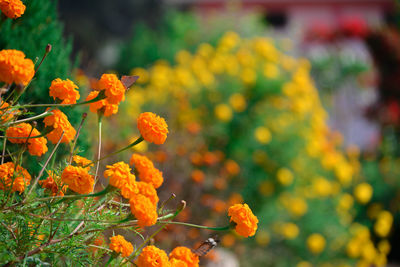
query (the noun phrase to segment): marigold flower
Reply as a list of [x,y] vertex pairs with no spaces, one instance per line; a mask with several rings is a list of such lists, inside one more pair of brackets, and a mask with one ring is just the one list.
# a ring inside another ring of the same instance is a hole
[[103,173],[106,178],[110,178],[110,185],[111,185],[121,190],[121,194],[126,198],[131,198],[134,194],[138,193],[136,182],[136,178],[134,174],[132,174],[129,165],[123,162],[119,162],[112,165],[106,165],[107,170]]
[[25,57],[25,55],[22,51],[10,49],[12,50],[0,50],[0,81],[10,84],[14,83],[24,85],[28,84],[35,74],[33,61]]
[[0,9],[4,15],[8,17],[9,18],[13,19],[21,17],[24,14],[26,7],[21,0],[0,0]]
[[68,79],[64,80],[60,79],[61,78],[57,78],[53,80],[49,89],[49,94],[54,100],[57,98],[61,100],[62,100],[61,104],[75,104],[76,102],[80,97],[79,90],[75,90],[79,87],[72,81]]
[[14,110],[13,112],[11,108],[7,108],[9,107],[9,104],[6,102],[1,102],[0,107],[0,122],[3,123],[4,123],[11,120],[16,112]]
[[154,187],[155,188],[159,188],[162,184],[164,179],[163,178],[163,173],[159,170],[157,168],[153,168],[148,171],[144,173],[139,173],[139,179],[144,182],[152,184]]
[[88,165],[90,166],[86,167],[88,169],[94,165],[91,160],[87,159],[84,157],[78,155],[74,155],[72,159],[75,164],[76,162],[76,165],[82,167]]
[[[117,113],[118,111],[118,105],[116,104],[112,104],[107,101],[107,99],[103,99],[89,104],[89,108],[91,112],[96,113],[99,111],[97,110],[102,110],[105,116],[107,117]],[[86,99],[86,101],[92,100],[93,99],[97,97],[99,93],[99,91],[93,91],[92,90]]]
[[154,246],[146,246],[142,251],[138,258],[137,265],[141,267],[169,267],[171,266],[166,253],[162,250]]
[[60,179],[61,178],[54,173],[55,172],[49,171],[48,174],[48,178],[44,180],[39,181],[39,183],[42,187],[51,191],[53,196],[64,196],[65,193],[68,187],[67,185],[63,185],[61,189],[59,184],[61,183]]
[[87,169],[81,167],[77,167],[69,165],[63,171],[61,177],[62,181],[69,186],[69,190],[70,189],[77,193],[82,194],[87,194],[92,192],[93,191],[94,179],[93,175],[89,174]]
[[122,253],[120,254],[124,257],[127,257],[132,254],[133,250],[133,246],[131,242],[126,241],[124,237],[120,235],[117,235],[110,238],[110,249],[118,253]]
[[199,265],[199,257],[195,254],[188,248],[186,247],[181,246],[173,249],[171,253],[169,254],[169,258],[170,260],[175,258],[176,259],[184,261],[187,265],[189,267],[198,267]]
[[152,203],[150,199],[143,195],[139,194],[135,195],[134,194],[130,200],[130,206],[132,214],[135,216],[138,221],[138,225],[142,227],[146,226],[150,226],[155,224],[157,220],[158,215],[157,214],[156,206]]
[[187,263],[181,260],[175,258],[171,258],[173,259],[170,259],[170,263],[171,267],[189,267]]
[[143,182],[137,182],[138,193],[145,196],[146,197],[156,206],[159,200],[156,190],[152,184]]
[[[40,135],[40,133],[36,128],[32,129],[31,125],[27,123],[20,123],[20,124],[7,128],[6,135],[11,143],[17,143],[19,144],[24,143],[28,143],[28,150],[31,155],[40,156],[48,151],[47,144],[47,140],[43,137],[35,138],[31,138]],[[15,136],[17,138],[11,138]],[[28,139],[26,138],[31,137]]]
[[63,143],[68,143],[73,140],[76,134],[76,131],[72,126],[68,120],[67,116],[64,113],[57,109],[50,111],[54,114],[49,116],[45,117],[43,121],[46,126],[54,128],[55,129],[46,135],[49,140],[54,144],[56,144],[59,140],[63,132],[64,132],[64,134],[61,141]]
[[314,254],[318,254],[322,252],[324,250],[326,242],[324,237],[320,234],[316,233],[314,233],[307,238],[307,246],[310,251]]
[[120,104],[118,103],[125,100],[125,87],[115,74],[103,74],[99,81],[98,82],[98,88],[101,90],[105,90],[105,94],[107,98],[108,103],[113,104]]
[[137,120],[137,126],[143,138],[147,141],[159,145],[164,143],[167,137],[168,131],[168,126],[164,119],[151,112],[146,112],[140,114]]
[[18,166],[16,172],[14,163],[10,162],[6,162],[8,163],[1,164],[0,167],[0,189],[5,190],[11,190],[13,192],[17,191],[21,193],[25,190],[26,186],[30,185],[31,178],[30,174],[25,169],[20,166]]
[[244,237],[248,237],[254,235],[257,229],[257,225],[258,221],[257,217],[253,214],[251,210],[247,204],[235,204],[228,209],[228,214],[231,218],[231,221],[233,221],[237,224],[235,229],[238,234]]
[[145,156],[137,154],[133,154],[130,159],[130,165],[134,165],[135,169],[140,173],[144,173],[147,172],[153,168],[154,168],[154,166],[151,160],[150,160]]

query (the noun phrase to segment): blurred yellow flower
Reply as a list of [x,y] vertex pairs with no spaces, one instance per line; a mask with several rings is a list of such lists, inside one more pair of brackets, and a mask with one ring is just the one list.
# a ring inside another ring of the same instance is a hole
[[255,137],[258,142],[262,144],[268,144],[271,140],[271,134],[269,130],[265,127],[259,127],[255,129],[254,135]]
[[282,184],[283,185],[287,186],[291,184],[292,184],[294,178],[293,174],[289,169],[285,168],[282,168],[278,170],[276,175],[277,177],[278,182]]
[[245,110],[247,105],[245,97],[242,94],[238,93],[234,93],[236,94],[232,94],[229,99],[229,102],[232,107],[234,111],[239,112],[241,112]]
[[258,245],[263,246],[265,246],[269,244],[270,240],[270,236],[268,232],[264,230],[259,230],[256,234],[255,238]]
[[326,242],[325,238],[320,234],[316,233],[314,233],[307,238],[307,246],[310,252],[311,252],[314,254],[318,254],[322,252],[325,248]]
[[219,104],[215,107],[214,111],[216,118],[222,121],[227,122],[231,120],[233,115],[232,112],[231,108],[228,105],[224,104]]
[[284,223],[281,227],[281,232],[282,234],[285,238],[290,240],[295,238],[297,237],[299,233],[299,229],[297,225],[293,223]]
[[353,193],[357,201],[362,204],[365,204],[369,202],[373,194],[373,189],[371,185],[367,183],[361,183],[356,186]]

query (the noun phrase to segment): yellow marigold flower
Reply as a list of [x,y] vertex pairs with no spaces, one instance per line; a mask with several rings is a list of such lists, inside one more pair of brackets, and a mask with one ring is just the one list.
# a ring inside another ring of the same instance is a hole
[[320,234],[316,233],[314,233],[307,238],[307,246],[311,253],[312,252],[314,254],[318,254],[322,252],[324,250],[326,242],[324,237]]
[[62,138],[61,143],[68,143],[73,140],[76,134],[76,132],[72,125],[70,123],[67,117],[64,113],[57,109],[50,111],[54,114],[44,118],[43,123],[48,127],[53,127],[51,128],[55,129],[46,135],[49,140],[54,144],[56,144],[59,140],[63,132],[64,132],[64,134]]
[[90,164],[92,164],[85,168],[91,169],[89,168],[92,167],[94,165],[91,160],[87,159],[84,157],[78,155],[74,155],[76,156],[73,156],[73,161],[76,165],[82,167],[87,165]]
[[189,267],[198,267],[199,265],[199,257],[195,254],[188,248],[186,247],[181,246],[173,249],[171,253],[169,255],[169,259],[176,259],[184,261],[187,265]]
[[146,246],[142,251],[138,258],[137,263],[138,266],[143,267],[169,267],[171,266],[166,253],[162,250],[154,246]]
[[[61,189],[59,184],[61,183],[60,178],[61,177],[57,176],[56,175],[54,172],[50,171],[48,173],[48,178],[44,180],[39,181],[39,183],[42,187],[51,191],[53,196],[64,196],[65,193],[68,187],[67,185],[62,186],[62,188]],[[58,184],[57,182],[58,180]]]
[[146,112],[140,114],[137,120],[137,126],[142,136],[146,141],[159,145],[164,143],[167,137],[168,132],[168,126],[164,119],[151,112]]
[[106,166],[107,170],[104,173],[104,177],[110,178],[110,185],[111,185],[121,190],[121,194],[126,198],[131,198],[134,194],[138,193],[138,190],[136,182],[136,178],[134,174],[132,174],[129,165],[123,162],[118,162],[114,164]]
[[253,214],[251,210],[247,204],[236,204],[232,206],[231,206],[228,211],[228,215],[231,217],[230,221],[232,221],[236,223],[236,227],[235,229],[238,234],[244,237],[248,237],[254,235],[257,229],[257,225],[258,221],[257,217]]
[[0,189],[3,190],[11,190],[13,192],[17,191],[21,193],[25,190],[26,187],[30,184],[31,178],[30,174],[25,169],[18,165],[16,171],[15,169],[15,165],[11,162],[6,162],[8,163],[1,164],[0,167]]
[[369,202],[373,194],[373,189],[371,185],[367,183],[361,183],[357,185],[354,190],[354,195],[357,201],[362,204],[365,204]]
[[8,84],[12,84],[12,83],[24,85],[28,84],[33,77],[35,72],[34,67],[32,60],[25,58],[25,54],[21,51],[17,50],[11,50],[0,50],[0,81],[4,82]]
[[299,229],[297,225],[293,223],[289,222],[290,223],[286,223],[281,226],[281,232],[282,234],[285,238],[290,240],[295,238],[297,237],[299,233]]
[[143,182],[137,182],[138,193],[145,196],[146,197],[156,206],[159,200],[156,190],[152,184]]
[[53,80],[49,89],[49,94],[54,100],[57,98],[61,100],[62,100],[61,104],[75,104],[76,102],[80,97],[79,90],[75,90],[79,87],[72,81],[68,79],[64,80],[63,80],[59,78],[55,78],[57,79]]
[[[36,128],[32,129],[31,125],[27,123],[21,123],[17,125],[8,128],[6,132],[6,136],[9,137],[9,141],[12,143],[28,143],[28,150],[31,155],[38,156],[42,155],[48,151],[47,144],[47,140],[43,137],[25,139],[28,137],[34,137],[40,135],[40,133]],[[11,138],[15,136],[17,138]]]
[[389,212],[384,210],[379,213],[376,221],[374,225],[374,230],[376,234],[380,237],[384,238],[385,237],[389,234],[393,224],[393,215]]
[[69,186],[69,190],[70,189],[77,193],[82,194],[88,194],[92,192],[93,191],[94,179],[93,175],[89,174],[87,169],[81,167],[77,167],[69,165],[63,171],[61,177],[62,181]]
[[99,81],[98,82],[98,89],[101,90],[105,90],[105,94],[107,98],[108,103],[113,104],[120,104],[118,103],[125,100],[125,87],[115,74],[103,74]]
[[173,267],[188,267],[188,264],[185,262],[181,260],[175,258],[171,258],[169,262],[170,262],[170,266]]
[[244,111],[246,109],[247,105],[245,97],[241,94],[237,93],[230,95],[229,102],[230,104],[235,111],[240,112]]
[[21,17],[24,14],[26,7],[21,0],[0,0],[0,9],[4,15],[8,17],[9,18],[13,19]]
[[[100,110],[105,114],[103,115],[107,117],[117,113],[118,111],[118,105],[116,104],[112,104],[107,101],[107,99],[103,99],[89,104],[89,108],[91,112],[96,113]],[[88,101],[93,99],[97,97],[99,93],[99,91],[92,91],[88,96],[86,99],[86,101]]]
[[142,227],[146,226],[150,226],[155,224],[157,220],[158,215],[157,214],[156,206],[152,203],[150,199],[143,195],[139,194],[132,196],[130,200],[130,206],[132,214],[133,214],[138,221],[138,225]]
[[121,253],[122,257],[127,257],[132,254],[133,250],[133,246],[131,242],[126,241],[124,237],[120,235],[117,235],[110,238],[110,249],[118,253]]

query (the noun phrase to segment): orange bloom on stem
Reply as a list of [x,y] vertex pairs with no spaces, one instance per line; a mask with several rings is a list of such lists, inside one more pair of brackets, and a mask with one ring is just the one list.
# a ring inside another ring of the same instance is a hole
[[127,257],[132,254],[133,250],[133,246],[131,242],[126,241],[124,237],[120,235],[117,235],[110,238],[110,249],[118,253],[121,253],[122,257]]
[[[57,196],[56,195],[60,196],[64,196],[65,193],[68,187],[69,186],[64,185],[61,189],[59,185],[61,183],[60,178],[61,177],[57,176],[56,175],[54,172],[50,171],[48,173],[48,178],[44,180],[39,181],[39,183],[42,187],[51,191],[53,196]],[[58,184],[57,182],[58,180]]]
[[[20,144],[27,143],[28,145],[28,150],[31,155],[38,156],[42,155],[48,151],[47,144],[47,140],[43,137],[35,138],[31,138],[40,135],[40,133],[36,128],[32,129],[31,125],[27,123],[21,123],[17,125],[10,127],[6,130],[6,135],[11,143],[16,143]],[[26,138],[31,137],[28,139]]]
[[[102,110],[105,116],[107,117],[117,113],[118,111],[118,105],[116,104],[112,104],[107,101],[107,99],[103,99],[89,104],[89,108],[91,112],[96,113],[99,111],[97,110]],[[93,99],[97,97],[99,93],[99,91],[93,91],[92,90],[86,99],[86,101],[92,100]]]
[[139,172],[139,179],[144,182],[152,184],[154,188],[158,188],[162,185],[163,181],[163,179],[162,172],[155,168],[152,162],[145,156],[144,156],[137,154],[133,154],[131,157],[130,161],[130,165],[134,165],[135,169]]
[[108,103],[113,104],[120,104],[118,103],[125,100],[125,87],[115,74],[103,74],[99,81],[98,80],[97,87],[101,90],[105,90],[105,94],[107,98]]
[[64,134],[62,138],[61,143],[68,143],[74,139],[76,132],[68,120],[67,116],[64,113],[57,109],[50,111],[54,114],[49,116],[45,117],[43,121],[46,126],[54,128],[51,132],[46,135],[49,140],[54,144],[56,144],[59,140],[63,132],[64,132]]
[[138,258],[137,263],[138,266],[143,267],[169,267],[171,266],[167,255],[164,251],[154,246],[146,246],[142,251]]
[[11,108],[7,108],[9,107],[9,104],[6,102],[1,102],[0,107],[0,122],[3,123],[4,123],[11,120],[16,112],[17,111],[13,111]]
[[114,164],[106,166],[107,170],[103,172],[106,178],[110,178],[109,184],[121,190],[121,194],[126,198],[130,198],[138,192],[135,175],[131,173],[131,169],[130,169],[129,165],[123,162],[118,162]]
[[137,126],[142,136],[146,141],[159,145],[164,143],[167,137],[168,131],[168,126],[164,119],[151,112],[146,112],[140,114],[137,120]]
[[248,237],[254,235],[257,229],[257,225],[258,221],[257,217],[253,214],[251,210],[247,204],[235,204],[228,209],[228,214],[231,218],[230,222],[231,221],[232,221],[236,223],[236,227],[235,229],[238,234],[244,237]]
[[21,0],[0,0],[0,9],[4,15],[8,17],[9,18],[13,19],[21,17],[24,14],[26,7]]
[[76,165],[80,167],[87,166],[85,165],[92,164],[85,168],[89,170],[91,166],[92,167],[94,165],[91,160],[90,160],[78,155],[74,155],[76,156],[72,156],[74,157],[72,158],[74,163],[76,163]]
[[16,171],[15,169],[15,165],[11,162],[6,162],[8,163],[1,164],[0,167],[0,189],[5,190],[11,190],[13,192],[17,191],[21,193],[25,190],[26,186],[30,185],[31,178],[30,174],[25,169],[18,165]]
[[137,182],[138,192],[140,194],[145,196],[146,197],[156,206],[159,200],[156,190],[152,184],[143,182]]
[[170,263],[171,267],[188,267],[188,264],[185,262],[181,260],[175,258],[171,258],[173,259],[170,259]]
[[75,90],[79,87],[72,81],[68,79],[64,80],[63,80],[59,78],[55,78],[57,79],[53,80],[49,89],[49,94],[54,100],[57,98],[61,100],[62,100],[61,104],[75,104],[76,102],[80,97],[79,90]]
[[12,84],[12,83],[24,85],[24,86],[30,82],[33,77],[35,72],[34,67],[32,60],[25,58],[25,54],[22,51],[10,49],[12,50],[0,50],[0,81],[4,82],[8,84]]
[[158,218],[156,206],[152,203],[150,199],[140,194],[136,194],[138,195],[133,195],[131,199],[130,200],[130,206],[132,214],[133,214],[138,221],[138,225],[142,227],[146,226],[150,226],[155,224]]
[[81,167],[77,167],[69,165],[63,171],[61,176],[61,180],[66,184],[68,185],[70,189],[77,193],[82,194],[88,194],[92,192],[93,191],[94,179],[93,175],[89,174],[87,169]]
[[195,254],[188,248],[186,247],[181,246],[173,249],[173,250],[169,255],[169,259],[177,259],[183,261],[187,264],[188,267],[198,267],[199,265],[199,257]]

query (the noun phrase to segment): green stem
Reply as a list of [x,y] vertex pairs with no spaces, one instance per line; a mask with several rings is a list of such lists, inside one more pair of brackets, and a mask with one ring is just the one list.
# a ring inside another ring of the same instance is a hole
[[98,112],[98,147],[97,160],[95,176],[95,181],[93,186],[93,190],[98,178],[98,173],[100,162],[101,154],[102,136],[102,122],[103,114],[100,112]]
[[[61,199],[54,203],[54,204],[58,204],[65,201],[69,199],[77,199],[87,197],[96,197],[101,196],[114,191],[118,189],[110,185],[109,184],[106,188],[101,191],[94,193],[90,194],[72,195],[63,196],[62,199]],[[53,199],[56,197],[51,197],[47,198],[37,199],[37,201],[44,200]]]
[[160,221],[157,223],[164,224],[172,224],[181,225],[198,228],[203,229],[205,229],[217,231],[225,231],[230,229],[231,227],[231,225],[229,225],[222,227],[211,227],[199,225],[188,223],[183,222],[169,221]]
[[138,139],[129,145],[117,151],[111,153],[91,163],[84,166],[82,167],[84,168],[89,166],[93,164],[103,160],[109,157],[122,152],[138,144],[144,140],[142,136],[141,135]]

